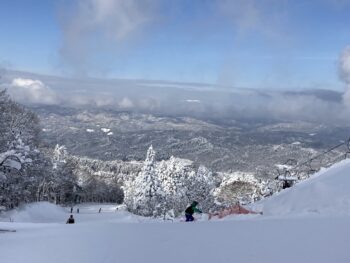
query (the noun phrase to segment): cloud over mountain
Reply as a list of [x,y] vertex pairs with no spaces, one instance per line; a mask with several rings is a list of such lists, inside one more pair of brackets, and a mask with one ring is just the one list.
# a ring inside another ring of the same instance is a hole
[[11,95],[14,99],[25,104],[48,104],[46,105],[54,104],[59,104],[59,99],[55,91],[54,91],[49,87],[39,80],[28,79],[24,78],[14,78],[11,84],[8,88]]
[[84,78],[67,78],[39,75],[22,72],[8,71],[4,78],[0,88],[7,88],[14,99],[20,102],[28,104],[44,104],[48,105],[57,104],[70,107],[95,107],[125,111],[150,113],[159,115],[188,116],[210,119],[263,119],[296,120],[322,122],[342,122],[350,120],[347,109],[344,105],[344,94],[336,91],[319,89],[299,90],[264,90],[189,83],[180,83],[160,81],[154,81]]

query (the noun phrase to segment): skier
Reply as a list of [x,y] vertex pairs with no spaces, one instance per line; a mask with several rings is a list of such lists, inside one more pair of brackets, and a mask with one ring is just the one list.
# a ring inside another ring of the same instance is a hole
[[66,224],[74,224],[75,222],[74,217],[73,219],[73,215],[70,215],[70,216],[67,221]]
[[191,205],[192,206],[190,206],[185,210],[186,222],[194,221],[194,219],[193,215],[195,212],[198,213],[202,213],[202,211],[196,207],[198,204],[198,202],[197,201],[193,201]]

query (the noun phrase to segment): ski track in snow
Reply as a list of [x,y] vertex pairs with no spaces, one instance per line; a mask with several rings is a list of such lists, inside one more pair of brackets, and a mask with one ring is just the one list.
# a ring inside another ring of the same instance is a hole
[[[230,216],[220,220],[206,221],[205,215],[193,223],[183,223],[178,219],[173,222],[144,218],[133,215],[121,209],[117,211],[115,205],[91,204],[80,205],[80,214],[73,213],[77,223],[73,225],[64,224],[69,215],[69,208],[62,208],[45,202],[31,204],[20,209],[8,212],[0,218],[0,229],[17,229],[16,233],[0,232],[0,263],[69,263],[73,262],[90,263],[99,262],[103,263],[128,262],[132,263],[149,262],[156,263],[201,262],[278,263],[331,263],[350,263],[350,256],[348,249],[350,242],[350,191],[346,191],[350,185],[350,160],[346,160],[326,170],[320,172],[312,178],[274,196],[251,206],[256,209],[263,209],[264,216],[256,215]],[[15,222],[8,223],[10,216]],[[103,212],[97,213],[101,206]]]

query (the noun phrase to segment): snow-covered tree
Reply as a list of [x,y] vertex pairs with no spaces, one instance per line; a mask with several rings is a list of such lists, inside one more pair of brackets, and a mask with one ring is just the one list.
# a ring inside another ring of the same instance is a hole
[[53,193],[54,202],[59,203],[66,203],[75,201],[76,179],[73,172],[75,165],[68,157],[67,148],[63,145],[61,146],[57,144],[53,152],[52,162],[53,164],[53,176],[51,179],[50,183],[53,187]]
[[253,202],[271,194],[275,191],[273,181],[266,181],[256,178],[253,174],[249,174],[240,172],[229,174],[222,174],[222,180],[220,184],[214,191],[214,195],[216,200],[216,204],[223,207],[228,206],[239,203],[240,204],[245,204]]
[[124,201],[130,211],[137,214],[147,216],[152,216],[173,217],[178,215],[183,212],[188,204],[195,200],[199,201],[204,209],[208,210],[213,200],[212,195],[212,191],[214,187],[213,176],[209,170],[201,166],[196,174],[192,161],[172,157],[168,160],[157,163],[154,160],[155,151],[150,147],[142,170],[136,178],[126,181],[124,187],[124,191],[125,197]]
[[[38,149],[40,139],[39,135],[40,129],[39,120],[34,113],[17,103],[11,100],[5,90],[0,91],[0,200],[0,206],[11,208],[18,205],[22,202],[39,201],[45,200],[60,203],[75,202],[77,197],[82,200],[107,201],[116,201],[117,197],[120,203],[123,197],[119,182],[97,176],[100,171],[98,166],[93,173],[89,174],[90,178],[82,189],[77,178],[78,164],[77,159],[69,155],[65,146],[57,145],[54,150],[44,148]],[[116,164],[115,171],[111,171],[111,175],[115,172],[124,172],[119,162]]]
[[157,167],[157,173],[162,186],[163,191],[165,195],[164,204],[162,204],[167,215],[177,216],[183,212],[188,204],[195,200],[199,200],[202,201],[196,193],[197,193],[195,189],[192,189],[192,186],[197,187],[195,183],[196,182],[191,179],[195,178],[196,173],[192,164],[192,161],[184,159],[176,158],[172,156],[169,160],[160,162]]
[[53,169],[58,169],[58,168],[66,163],[66,159],[68,155],[66,146],[64,145],[59,145],[57,144],[54,149],[53,152],[52,162],[53,164]]
[[158,177],[156,173],[155,166],[155,152],[152,146],[150,146],[147,152],[146,161],[145,159],[144,165],[140,173],[133,182],[129,182],[127,185],[128,188],[125,194],[125,201],[128,207],[131,211],[140,215],[147,216],[156,216],[162,213],[162,209],[161,205],[164,201],[164,194]]
[[198,201],[202,207],[203,211],[209,211],[213,204],[214,200],[213,195],[213,191],[215,187],[215,182],[214,177],[212,172],[204,166],[200,165],[196,173],[193,173],[189,176],[188,181],[189,195],[189,199]]
[[0,205],[7,207],[12,207],[17,205],[21,202],[32,200],[33,196],[29,188],[31,184],[35,184],[35,178],[28,173],[29,169],[33,164],[33,160],[38,157],[39,150],[37,150],[39,127],[38,119],[35,114],[27,109],[11,100],[5,91],[0,91],[0,179]]

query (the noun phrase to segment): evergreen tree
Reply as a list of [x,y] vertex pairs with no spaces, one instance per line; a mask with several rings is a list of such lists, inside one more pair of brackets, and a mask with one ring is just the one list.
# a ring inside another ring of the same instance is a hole
[[213,201],[212,192],[214,185],[211,172],[204,167],[200,167],[197,174],[195,171],[191,161],[172,157],[169,160],[156,163],[154,159],[155,153],[151,146],[148,150],[146,159],[142,170],[136,178],[127,181],[124,186],[124,191],[125,197],[124,201],[129,210],[134,213],[145,216],[153,216],[172,217],[177,216],[183,212],[188,204],[195,200],[203,203],[203,209],[208,210]]
[[131,198],[132,204],[131,210],[136,213],[140,215],[147,216],[156,216],[162,214],[162,209],[161,204],[164,197],[155,169],[155,152],[152,146],[150,146],[147,152],[147,155],[142,170],[135,180],[133,184],[131,185],[133,194]]

